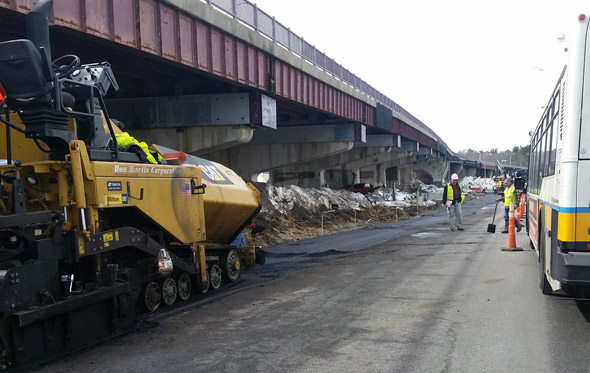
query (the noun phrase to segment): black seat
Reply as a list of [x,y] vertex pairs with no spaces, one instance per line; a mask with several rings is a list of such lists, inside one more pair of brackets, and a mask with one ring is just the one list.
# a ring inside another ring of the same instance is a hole
[[6,93],[7,99],[13,102],[15,100],[20,104],[17,106],[26,105],[32,103],[38,104],[50,101],[50,94],[51,86],[45,77],[42,56],[30,40],[20,39],[0,43],[0,81]]

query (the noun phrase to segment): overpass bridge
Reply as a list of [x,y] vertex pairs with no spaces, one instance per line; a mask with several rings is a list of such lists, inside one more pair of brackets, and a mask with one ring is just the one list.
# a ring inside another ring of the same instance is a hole
[[[125,123],[125,128],[136,137],[224,163],[248,180],[266,172],[273,183],[296,183],[303,186],[325,186],[340,187],[357,182],[384,184],[404,182],[415,177],[438,183],[450,172],[468,172],[472,165],[457,157],[437,134],[410,113],[247,0],[55,0],[50,21],[53,59],[65,54],[78,54],[84,63],[107,60],[112,64],[120,87],[108,100],[109,114]],[[34,2],[30,0],[0,0],[0,39],[6,40],[25,37],[24,16]]]

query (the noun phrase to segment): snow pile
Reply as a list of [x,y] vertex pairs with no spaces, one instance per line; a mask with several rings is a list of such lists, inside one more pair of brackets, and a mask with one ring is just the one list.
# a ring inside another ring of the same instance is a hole
[[332,210],[360,210],[369,206],[370,202],[364,195],[357,193],[352,193],[342,190],[333,190],[328,188],[314,189],[306,189],[293,185],[282,187],[276,187],[266,184],[266,194],[269,204],[264,204],[262,213],[271,213],[274,211],[284,214],[295,212],[306,213],[315,213]]
[[[442,189],[432,185],[427,185],[417,182],[409,188],[403,185],[401,189],[381,188],[369,194],[365,195],[344,190],[333,190],[329,188],[303,188],[293,185],[276,187],[268,184],[260,184],[256,187],[261,188],[263,201],[262,213],[266,215],[287,215],[297,218],[307,218],[328,211],[359,211],[367,209],[372,205],[377,205],[399,209],[407,208],[418,205],[424,207],[433,207],[437,201],[442,199]],[[415,188],[414,192],[407,191]],[[439,197],[433,198],[433,194]]]
[[[411,192],[403,191],[396,188],[394,195],[394,190],[390,188],[382,188],[366,196],[373,204],[377,204],[400,208],[414,206],[418,204],[421,206],[430,207],[435,205],[437,203],[432,199],[442,200],[442,188],[439,188],[433,185],[428,185],[418,182],[414,186],[410,186],[410,189],[414,188],[417,191],[412,193]],[[417,198],[420,194],[421,198]],[[441,197],[437,199],[438,195]]]
[[401,208],[410,206],[413,199],[416,197],[410,193],[400,191],[399,189],[395,189],[395,194],[393,188],[381,188],[371,193],[366,195],[366,197],[372,204],[376,204],[391,207]]
[[425,193],[433,193],[442,192],[442,188],[435,186],[437,185],[426,184],[419,180],[415,179],[401,186],[402,190],[407,192],[424,194]]
[[462,189],[467,193],[473,189],[477,190],[481,190],[486,189],[489,191],[493,190],[495,184],[492,178],[483,178],[479,177],[475,178],[470,176],[467,176],[461,180],[460,184]]
[[428,200],[423,203],[423,206],[427,207],[431,207],[437,204],[436,203],[436,202],[432,200]]

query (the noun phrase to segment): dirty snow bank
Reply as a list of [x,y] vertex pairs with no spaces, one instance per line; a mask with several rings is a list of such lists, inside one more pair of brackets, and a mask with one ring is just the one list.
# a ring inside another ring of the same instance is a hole
[[303,188],[293,185],[281,187],[276,187],[268,184],[264,185],[263,197],[268,201],[263,204],[262,213],[271,214],[315,214],[332,210],[349,211],[359,211],[368,208],[373,205],[381,205],[387,207],[403,208],[418,205],[424,207],[431,207],[437,203],[432,200],[438,193],[442,199],[442,189],[432,185],[420,184],[415,188],[405,189],[415,191],[413,192],[406,191],[395,188],[395,194],[393,188],[382,188],[370,194],[365,195],[342,190],[333,190],[329,188]]
[[374,224],[404,220],[430,210],[436,209],[437,201],[442,200],[442,188],[417,182],[394,189],[383,188],[367,195],[342,190],[303,188],[294,185],[278,187],[262,183],[255,183],[256,188],[261,192],[262,210],[254,219],[255,223],[266,227],[265,231],[252,237],[246,229],[247,242],[257,245],[266,246],[313,237],[320,235],[360,228]]
[[269,203],[263,205],[262,213],[274,213],[287,214],[294,211],[296,212],[317,213],[331,210],[358,211],[371,205],[370,202],[363,195],[342,190],[333,190],[328,188],[314,189],[315,188],[306,189],[293,185],[282,187],[275,187],[268,184],[264,186],[266,191],[265,195]]
[[473,188],[476,190],[480,190],[487,189],[487,191],[492,191],[495,184],[492,178],[483,178],[479,177],[475,178],[470,176],[467,176],[460,181],[460,185],[464,192],[465,193],[473,193]]

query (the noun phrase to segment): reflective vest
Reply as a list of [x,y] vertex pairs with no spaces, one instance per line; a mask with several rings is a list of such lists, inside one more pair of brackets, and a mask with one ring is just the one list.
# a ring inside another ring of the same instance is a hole
[[[454,201],[453,188],[451,184],[447,184],[447,201]],[[464,198],[464,196],[460,187],[457,182],[457,187],[459,191],[460,198],[460,202],[462,205]]]
[[513,184],[509,185],[511,186],[505,188],[504,193],[504,205],[507,209],[508,208],[510,207],[510,203],[514,203],[514,194],[515,188]]
[[162,156],[158,153],[154,151],[151,151],[146,143],[137,141],[134,137],[130,136],[127,132],[122,132],[124,133],[116,134],[116,138],[117,144],[120,149],[126,149],[132,145],[136,145],[140,147],[145,154],[148,161],[153,164],[157,164],[162,161]]

